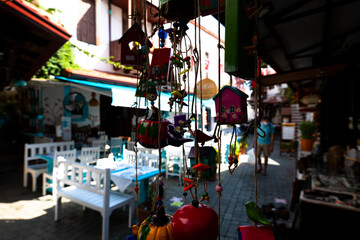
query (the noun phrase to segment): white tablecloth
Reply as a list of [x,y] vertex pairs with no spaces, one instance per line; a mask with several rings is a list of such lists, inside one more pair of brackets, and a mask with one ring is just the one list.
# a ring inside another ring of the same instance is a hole
[[[136,171],[135,167],[131,166],[133,167],[120,171],[115,171],[111,173],[111,180],[118,186],[119,190],[119,191],[124,192],[127,187],[131,184],[133,180],[136,176]],[[140,176],[147,173],[155,171],[158,171],[158,169],[153,167],[139,166],[137,172],[138,176]]]
[[[131,184],[133,180],[136,176],[136,171],[135,167],[129,164],[125,163],[119,163],[105,159],[100,159],[97,163],[97,167],[102,169],[109,168],[111,169],[111,179],[117,186],[119,190],[119,191],[124,192],[127,187]],[[140,176],[150,172],[157,171],[159,170],[156,168],[145,166],[138,166],[137,174]]]

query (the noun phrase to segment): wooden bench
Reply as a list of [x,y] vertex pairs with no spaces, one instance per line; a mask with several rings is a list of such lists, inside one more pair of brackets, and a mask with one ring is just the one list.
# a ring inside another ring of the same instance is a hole
[[47,143],[25,144],[24,149],[24,168],[23,187],[27,187],[28,178],[27,180],[29,172],[32,177],[32,191],[36,193],[37,179],[43,173],[48,171],[47,164],[48,163],[36,162],[40,159],[36,156],[40,154],[45,154],[52,153],[56,151],[65,151],[74,149],[74,141],[67,142],[57,142]]
[[[111,191],[110,186],[110,169],[101,169],[91,166],[66,160],[58,161],[58,159],[54,159],[55,161],[53,176],[54,176],[54,196],[56,204],[55,207],[55,222],[61,218],[61,198],[64,197],[72,201],[84,206],[100,212],[103,218],[102,229],[102,239],[107,240],[109,237],[109,222],[112,211],[118,208],[129,205],[129,214],[128,225],[131,229],[132,222],[132,218],[134,214],[134,207],[135,201],[134,196]],[[87,177],[83,177],[85,172]]]

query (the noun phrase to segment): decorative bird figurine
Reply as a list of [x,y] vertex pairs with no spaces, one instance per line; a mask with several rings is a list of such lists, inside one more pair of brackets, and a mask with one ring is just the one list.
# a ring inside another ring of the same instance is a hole
[[185,143],[186,142],[190,142],[194,140],[189,138],[184,138],[182,134],[176,131],[174,125],[171,124],[167,126],[167,132],[166,134],[167,144],[170,145],[178,147]]
[[203,146],[205,142],[213,139],[213,137],[206,134],[202,131],[198,129],[195,132],[196,137],[198,142],[202,144]]
[[255,226],[259,223],[260,224],[267,225],[271,225],[271,222],[268,221],[263,214],[260,209],[254,202],[250,201],[246,203],[245,204],[246,208],[246,212],[248,216],[249,219],[254,222]]

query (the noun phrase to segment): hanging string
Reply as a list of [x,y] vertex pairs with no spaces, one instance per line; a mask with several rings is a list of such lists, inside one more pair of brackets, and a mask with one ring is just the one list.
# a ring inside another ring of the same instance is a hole
[[[194,137],[195,143],[195,165],[199,163],[199,152],[198,143],[196,135],[197,129],[197,118],[198,120],[197,113],[197,100],[195,97],[197,90],[197,86],[196,86],[198,74],[198,67],[199,69],[198,62],[196,65],[195,82],[193,102],[193,107],[194,105],[194,100],[195,102],[195,116],[194,114],[195,122],[195,133]],[[197,3],[198,2],[194,1],[194,8],[195,26],[195,32],[194,30],[195,36],[195,46],[194,51],[197,51],[197,29],[196,25],[197,19],[196,14],[197,16]],[[194,190],[195,200],[197,200],[197,188],[196,186]],[[196,178],[199,176],[195,176]]]
[[138,160],[137,151],[138,153],[137,149],[136,142],[134,146],[135,158],[135,162],[136,178],[135,186],[136,198],[136,217],[138,224],[139,222],[139,195],[138,191],[139,193],[138,180]]
[[[135,184],[135,188],[134,188],[136,200],[136,218],[138,224],[139,222],[139,205],[138,200],[139,202],[139,196],[138,191],[139,193],[138,180],[138,160],[137,153],[136,140],[135,142],[134,148],[135,156],[135,180],[136,178]],[[139,97],[136,97],[135,108],[136,108],[135,113],[135,126],[137,126],[138,120],[138,115],[140,102]],[[137,80],[137,86],[139,86],[139,79],[138,70],[137,72],[137,77],[136,82]]]
[[[160,63],[160,49],[161,51],[160,42],[160,34],[158,34],[159,48],[159,54],[158,61],[159,65],[158,76],[159,81],[158,84],[158,93],[159,91],[158,100],[158,145],[159,163],[158,165],[159,171],[156,183],[157,189],[155,193],[155,200],[156,198],[156,194],[158,193],[159,183],[159,179],[161,175],[161,167],[162,163],[161,154],[161,100],[160,102],[161,96],[161,80],[160,75],[161,77],[160,68],[161,70]],[[160,24],[161,24],[160,20],[160,16],[159,14],[158,23],[158,29],[160,29]],[[143,1],[146,2],[146,0]]]
[[[219,124],[220,117],[221,101],[221,96],[220,92],[221,80],[220,63],[221,59],[220,50],[221,43],[220,38],[221,40],[220,27],[220,1],[218,0],[217,19],[218,17],[218,84],[219,108],[218,112],[219,116],[218,119],[217,124]],[[220,176],[221,168],[221,135],[222,133],[219,126],[218,143],[218,183],[217,187],[222,188],[221,183],[221,174]],[[220,225],[221,205],[221,191],[217,191],[218,199],[218,239],[220,240]]]
[[[136,173],[135,190],[134,188],[136,195],[136,216],[137,222],[139,225],[139,194],[138,175],[138,166],[137,143],[135,139],[134,151],[135,153],[135,169]],[[135,121],[135,126],[137,126],[138,120],[138,116],[140,104],[140,101],[138,97],[137,98],[136,110],[135,113],[136,114]],[[132,2],[134,7],[133,12],[133,17],[135,21],[136,22],[137,22],[137,18],[136,17],[137,13],[137,9],[136,0]],[[137,79],[137,86],[139,86],[140,85],[139,72],[138,70],[136,75]],[[146,44],[145,42],[145,46],[147,46]],[[139,87],[142,88],[142,87],[143,86]],[[142,91],[142,89],[139,90]],[[136,132],[136,127],[135,130]]]
[[[201,45],[202,47],[201,40],[201,22],[200,5],[200,0],[197,0],[198,13],[199,19],[199,25],[198,23],[199,31],[198,30],[199,38],[199,59],[200,77],[200,83],[202,80],[202,56]],[[203,118],[202,97],[203,99],[202,94],[202,82],[200,85],[200,104],[201,108],[200,112],[201,120],[201,130],[203,130]]]
[[[218,140],[218,183],[217,183],[220,188],[222,188],[221,183],[221,147],[221,138],[222,132],[219,128],[219,133],[217,134]],[[218,196],[218,234],[219,240],[220,240],[220,224],[221,206],[221,201],[220,201],[222,194],[221,196],[221,191],[216,191]]]
[[[255,146],[254,152],[255,158],[254,177],[254,185],[255,203],[257,207],[257,202],[258,198],[257,191],[258,186],[257,185],[257,166],[258,156],[257,152],[258,147],[257,140],[257,132],[258,116],[257,112],[258,108],[258,79],[258,54],[257,47],[256,45],[255,52],[255,67],[254,71],[255,83],[255,87],[254,91],[255,91],[254,95],[255,101],[255,107],[254,112],[255,110],[254,129],[254,148]],[[255,22],[255,29],[257,32],[257,15],[254,16]],[[255,7],[257,7],[257,0],[255,2]]]

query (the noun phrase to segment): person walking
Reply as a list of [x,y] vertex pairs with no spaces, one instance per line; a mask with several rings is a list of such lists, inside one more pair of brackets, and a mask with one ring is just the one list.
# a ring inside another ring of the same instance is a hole
[[[258,135],[257,140],[257,151],[258,161],[259,167],[257,171],[259,174],[262,170],[263,171],[262,175],[266,176],[267,166],[268,162],[268,158],[271,152],[273,152],[274,138],[274,134],[275,132],[274,127],[272,123],[270,123],[270,118],[266,116],[262,119],[260,126],[260,127],[264,132],[263,134],[262,131],[258,129],[258,133],[259,131],[261,136]],[[263,152],[264,154],[264,168],[262,168],[261,157],[261,153]],[[252,145],[253,149],[254,148],[255,142],[255,136]]]

